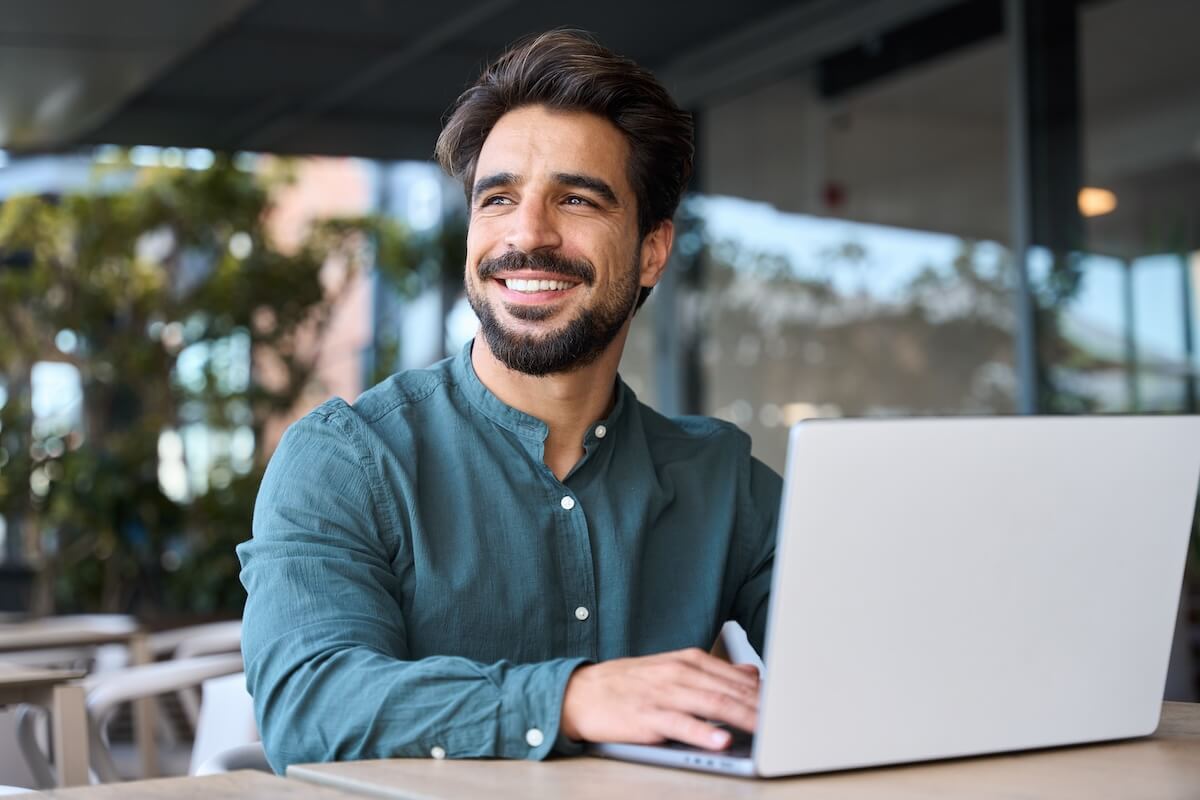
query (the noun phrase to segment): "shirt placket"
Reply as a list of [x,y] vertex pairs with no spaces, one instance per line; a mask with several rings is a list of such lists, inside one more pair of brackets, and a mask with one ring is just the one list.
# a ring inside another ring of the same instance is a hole
[[580,500],[570,488],[555,479],[556,487],[560,493],[558,515],[564,540],[558,550],[560,554],[560,567],[565,593],[562,599],[566,606],[567,632],[566,639],[571,656],[598,659],[596,628],[598,621],[596,613],[597,605],[589,526]]

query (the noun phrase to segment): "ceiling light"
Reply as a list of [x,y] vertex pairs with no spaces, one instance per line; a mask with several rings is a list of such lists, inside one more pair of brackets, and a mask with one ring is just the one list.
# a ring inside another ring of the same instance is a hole
[[1078,194],[1078,205],[1080,213],[1086,217],[1093,217],[1105,215],[1114,211],[1118,205],[1115,193],[1107,189],[1092,187],[1083,187]]

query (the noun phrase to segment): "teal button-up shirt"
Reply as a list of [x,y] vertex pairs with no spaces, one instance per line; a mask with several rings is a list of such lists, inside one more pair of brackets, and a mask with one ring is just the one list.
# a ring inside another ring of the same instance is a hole
[[247,599],[243,636],[246,673],[267,755],[277,771],[292,763],[404,756],[538,758],[571,745],[558,731],[563,693],[570,673],[582,663],[695,647],[710,648],[724,620],[738,620],[761,653],[781,486],[778,475],[750,455],[750,438],[731,424],[701,417],[665,418],[641,403],[619,379],[613,411],[589,427],[581,460],[561,482],[542,461],[547,425],[504,404],[481,383],[472,368],[469,343],[460,355],[426,369],[400,373],[363,394],[353,406],[331,399],[289,428],[270,462],[255,507],[252,539],[238,547]]

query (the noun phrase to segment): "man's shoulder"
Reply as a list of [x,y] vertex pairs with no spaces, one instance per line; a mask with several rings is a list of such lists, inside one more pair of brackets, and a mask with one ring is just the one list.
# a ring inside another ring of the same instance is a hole
[[750,436],[733,423],[712,417],[698,415],[666,416],[639,402],[639,410],[647,440],[652,450],[665,456],[686,457],[701,453],[709,453],[728,456],[749,456],[751,444]]
[[447,359],[425,368],[404,370],[390,376],[361,394],[350,408],[365,424],[372,425],[395,413],[416,408],[453,386],[454,377],[450,368],[451,360]]
[[371,428],[391,417],[419,407],[453,385],[453,376],[444,361],[426,368],[405,370],[391,375],[365,391],[352,404],[339,397],[332,397],[313,409],[304,419],[311,421],[329,423],[343,428],[360,426]]

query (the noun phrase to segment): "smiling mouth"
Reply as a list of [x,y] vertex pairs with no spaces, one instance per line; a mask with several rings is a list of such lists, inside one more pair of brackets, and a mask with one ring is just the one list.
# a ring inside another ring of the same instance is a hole
[[507,289],[526,294],[531,294],[545,292],[560,292],[571,288],[577,284],[566,281],[554,280],[520,279],[500,279]]

